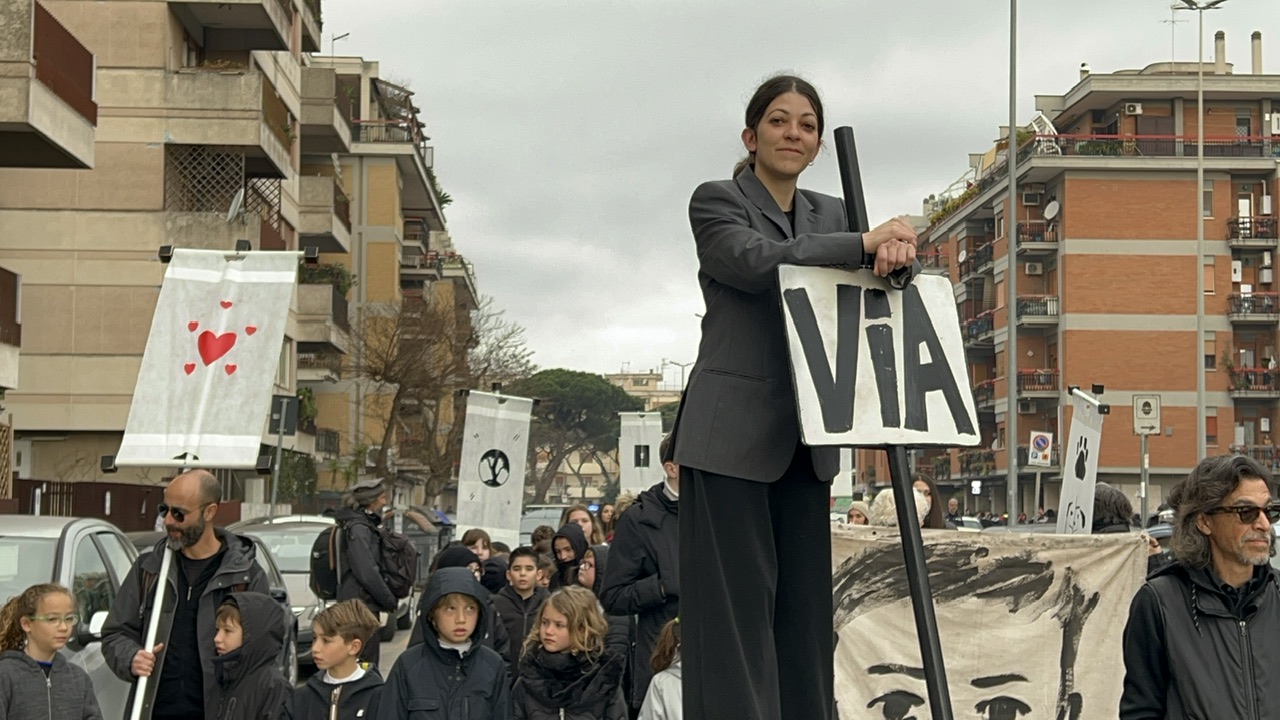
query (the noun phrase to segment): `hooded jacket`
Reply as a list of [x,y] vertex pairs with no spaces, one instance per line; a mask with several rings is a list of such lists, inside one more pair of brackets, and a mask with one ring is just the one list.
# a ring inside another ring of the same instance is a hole
[[625,659],[607,650],[598,656],[569,652],[549,653],[539,644],[530,648],[520,660],[520,674],[513,691],[514,716],[515,720],[627,720],[629,713],[622,689]]
[[1280,645],[1275,640],[1280,631],[1280,590],[1275,573],[1268,564],[1255,568],[1254,578],[1237,591],[1227,591],[1210,572],[1175,564],[1156,572],[1133,598],[1123,638],[1125,673],[1119,716],[1121,720],[1197,720],[1213,718],[1248,720],[1280,720],[1280,680],[1275,671],[1280,665]]
[[47,677],[37,661],[21,651],[11,650],[0,654],[0,718],[7,720],[103,720],[90,678],[83,668],[68,663],[62,653],[55,654],[51,671]]
[[[632,614],[628,613],[611,613],[606,609],[605,614],[608,625],[605,641],[606,651],[619,655],[624,659],[626,667],[630,665],[633,634]],[[596,597],[600,598],[605,573],[609,564],[610,546],[601,544],[592,548],[595,564],[595,584],[590,588]],[[627,678],[631,677],[628,671]]]
[[[510,651],[510,642],[505,625],[501,621],[493,607],[491,594],[481,586],[483,593],[482,603],[489,610],[483,624],[478,624],[479,641],[505,658]],[[433,562],[437,571],[444,568],[468,568],[471,563],[481,564],[479,558],[468,548],[459,543],[450,545],[440,552]],[[424,631],[423,622],[424,614],[433,604],[428,602],[428,594],[424,592],[420,597],[415,620],[408,642],[409,647],[422,643]]]
[[647,692],[637,720],[679,720],[683,719],[682,698],[682,672],[679,657],[671,666],[654,676]]
[[[422,642],[409,648],[399,657],[387,678],[377,704],[375,720],[399,720],[422,717],[434,720],[509,720],[511,716],[510,685],[504,660],[498,653],[476,641],[473,631],[471,648],[464,652],[442,646],[429,617],[422,616],[417,620],[427,631]],[[467,568],[440,568],[431,576],[424,594],[424,613],[449,593],[460,593],[476,599],[479,609],[476,628],[483,627],[491,613],[487,601],[487,592]]]
[[653,675],[650,660],[662,627],[679,613],[678,502],[668,497],[664,491],[664,483],[659,483],[640,494],[635,504],[619,517],[602,588],[599,597],[607,613],[636,615],[634,651],[632,657],[632,691],[630,696],[632,707],[640,707]]
[[334,512],[334,519],[345,531],[341,537],[344,544],[342,574],[338,590],[338,600],[360,599],[374,612],[394,612],[399,603],[381,575],[381,540],[377,529],[382,519],[375,514],[344,507]]
[[533,594],[527,601],[522,598],[513,586],[507,585],[493,596],[492,604],[496,611],[509,639],[509,647],[505,658],[513,676],[518,669],[521,650],[525,639],[533,628],[540,608],[549,596],[548,590],[535,584]]
[[365,668],[365,674],[356,680],[338,684],[325,683],[323,671],[315,673],[304,686],[294,690],[288,717],[292,720],[329,720],[331,708],[337,691],[337,720],[368,720],[374,717],[377,704],[384,682],[377,669],[370,666]]
[[220,693],[218,720],[277,720],[285,712],[292,694],[292,688],[281,672],[277,663],[285,638],[285,616],[281,605],[272,597],[258,593],[231,593],[227,601],[237,606],[241,616],[243,644],[240,648],[214,658],[212,662]]
[[[553,591],[561,587],[575,584],[578,567],[589,546],[587,539],[581,527],[575,523],[568,523],[561,528],[552,539],[552,551],[557,569],[550,579],[549,590]],[[562,561],[555,553],[555,540],[563,537],[568,540],[574,553],[573,559],[569,561]]]
[[[203,678],[204,717],[217,718],[218,694],[213,668],[216,609],[236,586],[267,596],[269,588],[265,573],[256,562],[256,552],[252,541],[220,528],[214,528],[222,547],[217,567],[199,599],[196,626],[198,666],[187,669]],[[149,584],[144,599],[143,576],[154,578],[159,574],[166,540],[162,538],[150,552],[138,558],[122,582],[113,602],[103,633],[101,646],[105,662],[118,677],[127,682],[134,683],[131,667],[133,659],[142,646],[143,635],[156,594],[157,581]],[[157,643],[168,644],[175,614],[181,564],[175,555],[165,584],[164,607],[157,634]],[[156,691],[163,676],[167,650],[161,651],[149,682],[142,717],[151,718]],[[131,689],[127,706],[132,706],[135,683]]]

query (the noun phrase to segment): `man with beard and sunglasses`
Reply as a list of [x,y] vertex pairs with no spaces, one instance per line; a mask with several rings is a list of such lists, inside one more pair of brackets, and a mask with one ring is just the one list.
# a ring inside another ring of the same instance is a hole
[[1204,718],[1248,718],[1259,720],[1280,718],[1280,643],[1280,591],[1270,561],[1276,549],[1272,524],[1280,519],[1280,506],[1273,497],[1273,479],[1267,469],[1249,457],[1235,455],[1206,458],[1173,491],[1169,500],[1176,513],[1172,546],[1175,563],[1153,573],[1134,597],[1124,635],[1125,678],[1119,713],[1121,720]]
[[[269,593],[265,573],[256,562],[253,542],[212,525],[222,495],[219,481],[208,471],[194,470],[175,477],[164,491],[164,502],[157,509],[164,518],[165,538],[150,552],[140,556],[122,582],[103,632],[102,648],[105,661],[115,674],[129,683],[144,675],[153,678],[147,685],[142,718],[154,720],[218,716],[219,691],[213,668],[216,609],[230,593],[247,591]],[[162,554],[167,547],[176,552],[164,585],[165,595],[155,647],[146,649],[142,644],[156,594]]]

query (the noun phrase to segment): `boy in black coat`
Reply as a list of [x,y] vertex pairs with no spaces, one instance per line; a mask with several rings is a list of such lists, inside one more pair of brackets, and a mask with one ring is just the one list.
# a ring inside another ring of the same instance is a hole
[[421,716],[441,720],[510,720],[512,711],[509,679],[503,657],[473,638],[478,627],[483,627],[488,613],[487,592],[468,568],[441,568],[432,575],[425,591],[424,614],[418,619],[425,636],[422,643],[409,647],[392,668],[377,704],[375,720],[405,720]]
[[[477,640],[504,657],[509,653],[509,642],[519,642],[508,638],[506,628],[500,620],[492,604],[492,594],[485,590],[482,584],[483,596],[481,600],[488,610],[484,622],[480,625],[476,635]],[[472,572],[478,581],[482,578],[482,566],[479,558],[472,550],[458,542],[453,542],[433,558],[431,573],[446,568],[466,568]],[[422,642],[424,637],[424,617],[430,606],[427,593],[423,593],[420,598],[415,619],[408,642],[408,647],[412,647]],[[430,632],[428,627],[425,631]]]
[[312,676],[304,686],[294,690],[289,715],[295,720],[326,719],[335,717],[339,720],[363,720],[373,716],[383,680],[375,668],[359,662],[364,642],[380,630],[379,619],[359,600],[348,600],[329,607],[317,614],[312,624],[313,636],[312,655],[318,672]]
[[529,547],[519,547],[511,553],[507,575],[508,584],[493,596],[493,604],[510,640],[506,659],[513,676],[518,667],[521,650],[528,634],[534,627],[538,611],[549,594],[547,590],[538,585],[537,554]]
[[278,666],[285,637],[284,612],[279,603],[268,595],[252,592],[240,592],[229,595],[220,606],[216,618],[215,647],[218,655],[213,659],[214,672],[221,693],[217,720],[277,720],[285,713],[292,690]]

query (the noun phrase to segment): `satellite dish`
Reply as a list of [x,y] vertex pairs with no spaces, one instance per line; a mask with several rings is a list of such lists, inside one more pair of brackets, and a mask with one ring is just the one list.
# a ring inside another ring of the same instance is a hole
[[242,186],[233,197],[228,210],[226,218],[226,223],[233,223],[243,209],[245,191]]
[[1044,216],[1045,220],[1050,221],[1054,220],[1060,214],[1060,205],[1058,201],[1053,200],[1046,204],[1044,211]]
[[963,263],[967,258],[967,250],[961,250],[957,257],[958,262]]

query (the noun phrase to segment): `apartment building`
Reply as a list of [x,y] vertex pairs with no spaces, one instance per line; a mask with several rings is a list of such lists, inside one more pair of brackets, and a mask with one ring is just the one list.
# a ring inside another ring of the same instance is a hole
[[663,372],[650,370],[638,372],[622,372],[604,375],[606,379],[612,384],[623,389],[627,394],[645,400],[645,411],[653,411],[660,407],[680,401],[682,392],[680,388],[673,388],[664,383]]
[[[29,98],[17,139],[0,132],[0,157],[16,145],[37,156],[58,158],[59,152],[40,145],[59,144],[63,169],[11,167],[17,163],[0,161],[0,262],[22,275],[27,351],[20,360],[21,390],[8,394],[8,408],[14,416],[19,477],[74,481],[99,479],[99,457],[117,452],[163,274],[156,252],[161,245],[228,250],[245,239],[255,248],[278,249],[321,243],[328,252],[341,250],[342,234],[309,229],[311,197],[300,177],[300,129],[310,137],[318,126],[301,124],[305,55],[319,47],[318,0],[138,1],[17,0],[18,12],[33,14],[35,71],[18,76]],[[337,321],[304,286],[292,304],[275,391],[283,395],[296,393],[295,346]],[[122,468],[115,481],[153,483],[168,473],[154,469]],[[315,436],[301,433],[284,441],[287,449],[310,455]],[[50,92],[81,117],[52,118]],[[86,139],[82,126],[96,115],[96,133]],[[16,57],[8,47],[0,55],[6,61]],[[264,436],[264,446],[275,446],[274,436]]]
[[[981,448],[917,453],[917,470],[934,476],[945,496],[962,496],[967,509],[1016,513],[1057,506],[1061,476],[1075,463],[1074,448],[1064,448],[1072,414],[1065,389],[1102,384],[1112,413],[1105,419],[1097,479],[1117,485],[1139,505],[1140,441],[1133,431],[1133,395],[1158,393],[1163,405],[1160,434],[1150,438],[1151,510],[1197,462],[1197,372],[1205,373],[1205,453],[1243,452],[1276,468],[1280,391],[1275,364],[1280,311],[1274,275],[1278,239],[1273,201],[1278,185],[1280,75],[1263,73],[1260,32],[1252,35],[1250,73],[1238,72],[1226,59],[1226,38],[1218,32],[1213,61],[1204,64],[1204,187],[1197,189],[1197,63],[1165,63],[1105,74],[1082,69],[1078,83],[1061,95],[1036,95],[1037,117],[1019,134],[1016,203],[1009,207],[1005,143],[970,157],[970,169],[949,192],[925,201],[931,224],[921,238],[922,250],[948,257],[983,436]],[[1032,430],[1054,432],[1053,466],[1039,471],[1027,465],[1027,441]],[[863,480],[882,485],[889,480],[883,453],[861,452],[858,459]],[[1019,504],[1008,509],[1006,479],[1011,447],[1016,449]],[[1196,272],[1204,278],[1203,336],[1197,337]],[[1204,215],[1205,252],[1196,255],[1198,213]],[[1005,301],[1008,282],[1016,285],[1013,313]],[[1016,359],[1005,351],[1010,333],[1017,333]],[[1016,414],[1017,438],[1006,435],[1007,419]],[[1009,393],[1008,372],[1016,372],[1016,393]],[[1007,272],[1010,251],[1015,252],[1016,273]]]

